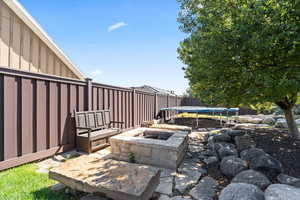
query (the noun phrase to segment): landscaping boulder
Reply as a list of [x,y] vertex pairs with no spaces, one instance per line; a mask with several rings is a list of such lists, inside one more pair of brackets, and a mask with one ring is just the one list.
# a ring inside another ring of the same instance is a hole
[[285,119],[281,118],[282,119],[278,119],[275,124],[274,126],[277,128],[288,128],[287,123]]
[[227,134],[232,137],[241,136],[245,135],[245,132],[241,130],[229,130],[228,129]]
[[247,116],[239,116],[238,121],[241,123],[249,123],[258,124],[262,123],[263,119],[257,117]]
[[223,145],[225,146],[220,146],[217,151],[219,158],[222,159],[225,157],[230,156],[236,156],[237,158],[238,154],[238,153],[236,149],[233,145]]
[[199,200],[213,200],[216,195],[218,184],[216,180],[212,178],[207,176],[207,177],[202,178],[200,181],[189,193],[194,199]]
[[247,171],[243,171],[236,175],[232,181],[232,183],[246,183],[255,185],[261,189],[264,189],[271,184],[271,183],[267,177],[263,174],[259,172],[252,170],[245,170]]
[[271,184],[265,191],[265,200],[299,200],[300,198],[300,189],[289,185],[281,184]]
[[219,197],[219,200],[264,200],[264,193],[256,186],[251,184],[241,183],[231,183],[221,191],[221,193]]
[[219,133],[221,134],[217,134],[213,136],[213,139],[215,143],[220,142],[231,142],[231,137],[226,133]]
[[285,174],[280,174],[277,176],[277,180],[280,182],[278,183],[290,185],[295,187],[300,188],[300,179],[295,177],[290,176]]
[[235,143],[237,147],[238,152],[239,151],[242,151],[246,149],[253,148],[257,145],[256,144],[254,140],[248,135],[245,135],[241,136],[236,136],[235,139]]
[[240,155],[241,159],[245,160],[245,161],[249,162],[254,158],[258,157],[266,153],[261,149],[257,148],[250,148],[248,149],[247,149],[241,152]]
[[220,148],[227,148],[234,149],[235,147],[235,145],[230,143],[222,142],[220,143],[216,143],[215,142],[214,147],[217,152]]
[[243,123],[241,124],[237,124],[232,128],[236,130],[245,129],[251,129],[262,128],[269,127],[269,125],[267,124],[259,124],[247,123]]
[[216,156],[212,156],[210,157],[209,157],[203,160],[203,162],[207,164],[208,165],[210,165],[215,164],[219,162],[218,158]]
[[276,121],[273,117],[269,116],[269,117],[264,118],[262,122],[264,124],[274,125],[276,122]]
[[262,172],[270,178],[272,179],[276,176],[281,173],[283,169],[282,166],[281,162],[280,162],[268,154],[263,154],[259,156],[252,159],[250,163],[250,168],[258,171]]
[[247,162],[241,159],[234,156],[230,156],[223,158],[221,163],[220,165],[220,169],[223,174],[231,178],[235,176],[242,171],[246,170],[248,167]]
[[207,145],[207,146],[210,150],[215,151],[215,145],[214,138],[215,137],[211,136],[209,138],[208,136]]

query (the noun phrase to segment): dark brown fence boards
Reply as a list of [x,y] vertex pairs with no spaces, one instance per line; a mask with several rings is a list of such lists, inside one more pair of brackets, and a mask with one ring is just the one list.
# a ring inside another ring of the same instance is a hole
[[140,125],[142,122],[152,120],[157,114],[160,108],[179,105],[180,98],[173,96],[166,96],[153,94],[127,88],[117,87],[85,81],[79,81],[75,80],[8,69],[4,69],[0,67],[0,170],[1,170],[50,156],[58,152],[69,150],[75,147],[75,138],[74,121],[72,117],[73,110],[82,111],[88,109],[95,110],[112,109],[112,121],[124,121],[124,128],[129,128]]
[[84,102],[82,101],[83,97],[83,93],[86,83],[84,82],[61,79],[55,77],[35,75],[31,73],[24,74],[20,72],[12,70],[8,72],[0,70],[0,84],[1,82],[0,92],[0,170],[28,162],[48,156],[56,152],[68,149],[73,148],[75,144],[75,134],[70,116],[71,111],[75,109],[83,110]]

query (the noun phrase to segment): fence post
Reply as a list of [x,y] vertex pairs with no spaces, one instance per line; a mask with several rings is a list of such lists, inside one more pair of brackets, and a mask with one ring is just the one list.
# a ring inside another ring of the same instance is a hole
[[135,127],[135,89],[133,89],[132,92],[132,127]]
[[158,112],[157,103],[157,93],[155,93],[154,99],[155,97],[154,102],[154,118],[156,118]]
[[86,98],[86,103],[85,107],[87,111],[93,110],[92,109],[92,79],[90,78],[86,78],[86,94],[85,92],[86,96],[85,94]]
[[167,107],[169,107],[169,95],[167,95]]

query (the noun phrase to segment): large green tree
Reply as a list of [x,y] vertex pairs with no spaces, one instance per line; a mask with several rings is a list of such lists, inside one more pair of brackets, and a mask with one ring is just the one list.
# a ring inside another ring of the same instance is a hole
[[277,104],[284,111],[290,134],[299,139],[300,135],[292,113],[292,109],[296,102],[300,91],[300,0],[178,0],[181,6],[178,20],[181,24],[181,30],[187,33],[187,38],[182,41],[178,50],[180,59],[186,64],[185,73],[190,82],[192,92],[208,103],[232,106],[270,102]]

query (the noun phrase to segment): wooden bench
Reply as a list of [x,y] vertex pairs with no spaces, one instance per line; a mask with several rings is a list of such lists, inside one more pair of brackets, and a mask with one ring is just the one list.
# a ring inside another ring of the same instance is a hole
[[[76,140],[77,150],[83,151],[89,153],[96,151],[105,147],[109,146],[109,137],[113,136],[120,133],[123,127],[124,122],[111,121],[111,110],[99,110],[97,111],[88,111],[78,112],[74,111],[74,115],[76,124]],[[111,126],[115,124],[120,124],[122,128],[114,128]]]

